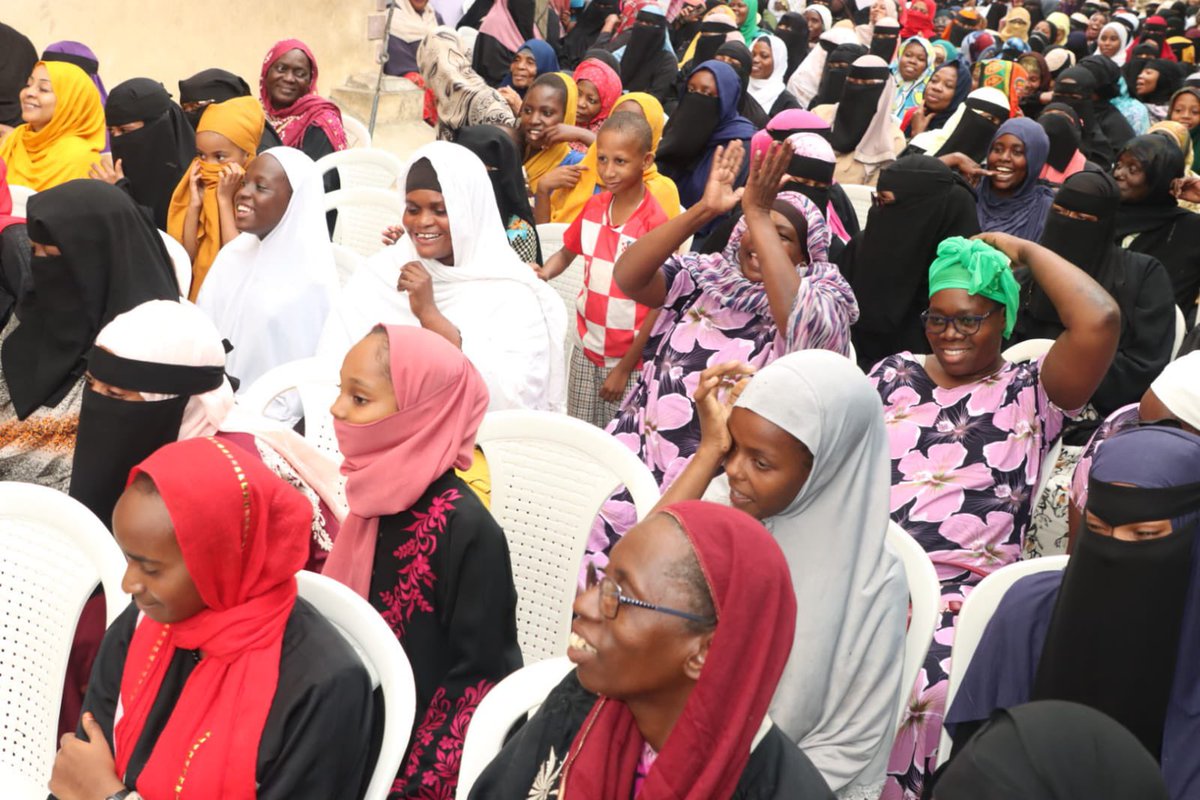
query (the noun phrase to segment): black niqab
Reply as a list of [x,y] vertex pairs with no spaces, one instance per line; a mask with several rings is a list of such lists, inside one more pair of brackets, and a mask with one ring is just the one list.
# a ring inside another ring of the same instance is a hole
[[[959,152],[978,162],[982,162],[986,156],[992,139],[1000,125],[1010,116],[1009,106],[1001,106],[980,98],[968,96],[964,102],[965,110],[958,123],[938,151],[929,155],[939,156]],[[984,112],[999,120],[995,122],[977,111]]]
[[[181,106],[186,104],[200,102],[220,103],[233,98],[251,95],[250,88],[244,79],[237,75],[222,69],[213,68],[204,70],[188,78],[179,81],[179,102]],[[185,112],[185,116],[193,130],[197,127],[203,112],[203,107],[190,112]]]
[[788,54],[788,67],[784,75],[785,83],[789,78],[807,56],[809,50],[807,22],[802,14],[794,12],[788,12],[781,17],[777,26],[775,33],[785,44]]
[[629,32],[629,41],[620,62],[614,70],[620,75],[623,91],[645,91],[654,80],[654,66],[664,48],[667,21],[664,16],[642,11],[637,14],[635,24]]
[[1073,109],[1064,103],[1049,103],[1037,120],[1046,132],[1050,141],[1050,147],[1046,161],[1051,167],[1060,172],[1066,169],[1079,147],[1081,138],[1079,117]]
[[810,109],[822,105],[839,103],[852,64],[858,58],[868,53],[867,48],[858,44],[843,44],[838,46],[826,57],[826,64],[817,91],[809,105]]
[[847,77],[872,82],[864,84],[846,82],[837,107],[830,140],[835,153],[841,154],[853,152],[861,141],[877,112],[879,100],[886,86],[886,81],[890,74],[887,66],[852,65]]
[[1104,133],[1094,104],[1093,95],[1096,89],[1096,81],[1091,69],[1081,65],[1064,70],[1057,78],[1054,85],[1053,101],[1065,104],[1074,110],[1081,124],[1081,138],[1080,149],[1086,158],[1100,164],[1110,164],[1113,159],[1113,149]]
[[0,60],[0,124],[15,127],[23,123],[19,97],[20,91],[25,87],[34,66],[38,60],[38,54],[30,40],[18,31],[0,22],[0,52],[3,56]]
[[[531,227],[536,229],[534,217],[529,204],[519,151],[514,141],[504,130],[492,125],[465,126],[459,130],[456,142],[476,154],[485,165],[492,184],[501,218],[505,225],[515,216],[525,220]],[[539,241],[538,246],[538,264],[543,260]]]

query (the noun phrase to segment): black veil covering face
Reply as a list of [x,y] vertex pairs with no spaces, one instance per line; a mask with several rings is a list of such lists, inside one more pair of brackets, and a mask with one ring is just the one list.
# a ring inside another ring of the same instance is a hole
[[809,105],[810,110],[820,105],[839,103],[852,63],[860,56],[867,54],[867,48],[858,44],[843,44],[838,46],[827,56],[825,66],[817,91]]
[[[510,136],[498,127],[490,125],[465,126],[459,130],[456,142],[475,153],[485,165],[494,190],[502,221],[507,225],[513,215],[522,219],[532,228],[536,229],[535,221],[528,199],[519,150]],[[539,240],[537,262],[541,262],[542,255]]]
[[959,152],[964,154],[976,161],[982,162],[986,156],[991,140],[1002,123],[1010,117],[1010,107],[991,102],[984,98],[968,96],[964,102],[965,109],[957,125],[940,148],[931,155],[939,156]]
[[88,371],[97,380],[125,390],[175,396],[160,400],[136,401],[111,397],[90,389],[84,392],[72,468],[72,477],[69,494],[89,508],[105,525],[110,525],[113,509],[123,490],[130,470],[162,446],[178,439],[184,412],[192,395],[202,394],[219,388],[225,380],[223,367],[195,367],[159,364],[123,358],[93,346],[88,357]]
[[1105,135],[1096,110],[1093,95],[1096,91],[1096,80],[1091,70],[1084,66],[1076,66],[1063,71],[1054,82],[1053,101],[1067,105],[1074,110],[1081,124],[1081,138],[1080,149],[1088,159],[1100,164],[1108,164],[1113,161],[1115,154],[1112,146]]
[[240,76],[222,69],[213,68],[204,70],[188,78],[179,81],[179,103],[183,107],[198,103],[202,105],[198,108],[184,111],[185,117],[194,130],[198,125],[206,105],[223,102],[233,98],[251,95],[249,86]]
[[1064,103],[1055,102],[1047,105],[1037,120],[1046,131],[1050,141],[1050,148],[1046,163],[1060,172],[1066,169],[1081,144],[1081,134],[1079,117],[1073,109]]
[[38,193],[28,200],[28,231],[31,241],[60,248],[61,256],[33,256],[31,268],[32,286],[20,297],[15,313],[18,323],[0,348],[0,361],[18,419],[25,419],[40,406],[56,406],[84,372],[84,358],[100,329],[117,315],[147,300],[179,300],[180,293],[174,271],[162,239],[139,207],[124,191],[101,181],[80,178]]
[[[835,152],[839,154],[853,152],[858,146],[877,113],[879,100],[885,88],[890,72],[888,66],[863,65],[852,65],[847,77],[832,126],[831,143]],[[868,55],[861,58],[874,59]]]
[[874,26],[874,28],[869,48],[869,53],[880,57],[889,63],[895,58],[901,27],[898,23],[891,21],[881,21]]
[[788,67],[784,75],[785,82],[805,58],[809,50],[807,22],[802,14],[794,12],[788,12],[781,17],[777,26],[775,34],[784,42],[788,52]]
[[109,127],[117,127],[135,122],[142,122],[144,127],[111,137],[111,148],[114,161],[120,160],[123,172],[129,182],[131,194],[139,204],[150,209],[157,228],[165,230],[170,199],[174,190],[195,154],[195,133],[186,120],[183,112],[160,83],[146,78],[136,78],[119,84],[111,92],[105,107],[106,122]]

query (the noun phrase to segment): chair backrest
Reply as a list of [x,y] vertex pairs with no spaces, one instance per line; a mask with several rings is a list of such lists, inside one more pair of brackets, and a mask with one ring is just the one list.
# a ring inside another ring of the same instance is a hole
[[[944,709],[949,710],[959,686],[965,676],[988,623],[995,612],[1004,595],[1013,584],[1022,578],[1039,572],[1064,569],[1068,561],[1068,555],[1055,555],[1017,562],[1004,567],[983,579],[967,596],[961,607],[955,626],[955,637],[951,652],[951,663]],[[943,728],[938,754],[938,766],[949,758],[952,743],[948,734]]]
[[1178,353],[1188,329],[1184,315],[1178,305],[1174,305],[1175,319],[1175,331],[1171,355],[1171,359],[1174,360]]
[[338,244],[331,244],[340,288],[344,288],[353,275],[366,259],[351,248]]
[[302,571],[297,576],[299,595],[309,602],[333,624],[358,654],[371,677],[373,689],[382,687],[384,706],[384,725],[380,750],[364,800],[386,800],[407,749],[416,711],[415,683],[409,661],[399,641],[382,617],[369,603],[347,587],[332,579],[312,572]]
[[501,750],[513,725],[527,714],[532,715],[550,692],[575,667],[564,655],[543,660],[514,672],[492,688],[477,707],[468,727],[462,750],[456,795],[457,800],[465,800],[479,776]]
[[0,775],[5,776],[5,793],[23,797],[45,796],[56,751],[58,721],[68,661],[80,612],[98,583],[103,585],[106,603],[106,624],[110,624],[130,603],[121,587],[126,561],[108,530],[85,506],[61,492],[33,484],[0,481]]
[[855,211],[859,226],[864,229],[867,225],[868,214],[872,204],[872,195],[875,191],[874,187],[855,184],[840,183]]
[[630,491],[639,519],[645,516],[657,502],[660,493],[652,474],[628,448],[600,429],[565,415],[539,411],[510,410],[487,413],[476,438],[487,459],[491,480],[491,512],[507,534],[518,598],[517,612],[518,638],[526,665],[565,653],[581,561],[588,534],[603,502],[622,484]]
[[372,147],[372,138],[367,126],[356,118],[344,112],[341,113],[343,126],[347,137],[348,148],[368,148]]
[[176,277],[179,284],[181,296],[186,298],[189,294],[193,276],[192,271],[192,263],[184,246],[163,230],[157,230],[172,261]]
[[[549,285],[556,291],[562,300],[566,309],[568,322],[566,331],[564,352],[569,366],[572,351],[578,340],[577,327],[575,323],[577,314],[576,299],[583,286],[584,274],[583,258],[577,257],[563,273],[549,281]],[[563,236],[568,226],[563,223],[544,223],[536,227],[544,258],[548,259],[563,246]]]
[[892,550],[900,559],[904,567],[910,601],[910,617],[906,634],[898,712],[898,725],[904,722],[911,692],[929,650],[939,614],[940,586],[935,569],[928,555],[914,538],[894,521],[890,521],[885,539]]
[[405,165],[400,158],[385,150],[365,147],[357,147],[328,154],[316,161],[316,166],[322,175],[333,169],[337,170],[341,189],[366,188],[394,189]]
[[18,217],[25,217],[28,198],[36,194],[35,190],[26,186],[13,184],[9,184],[9,190],[13,204],[12,215]]
[[1055,341],[1054,339],[1034,338],[1013,345],[1002,352],[1002,357],[1009,362],[1032,361],[1048,353]]
[[332,238],[333,243],[346,246],[364,257],[369,257],[383,248],[382,233],[386,227],[400,224],[403,213],[403,200],[397,192],[378,188],[347,188],[325,194],[325,211],[337,210],[338,214]]
[[276,397],[294,390],[299,393],[305,422],[305,438],[320,452],[340,464],[342,459],[333,427],[333,421],[329,409],[338,396],[337,386],[340,364],[314,357],[281,364],[261,375],[253,384],[238,395],[238,404],[255,414],[263,415]]

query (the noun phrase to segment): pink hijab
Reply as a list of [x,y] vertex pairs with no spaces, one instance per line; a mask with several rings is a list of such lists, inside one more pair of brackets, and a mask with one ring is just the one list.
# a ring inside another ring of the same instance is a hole
[[490,401],[483,378],[462,352],[439,335],[415,326],[388,325],[389,363],[398,411],[371,423],[353,424],[334,419],[340,449],[345,457],[341,470],[347,477],[346,494],[350,509],[324,568],[324,574],[342,582],[365,598],[369,590],[379,519],[409,509],[432,483],[452,467],[462,469],[471,466],[476,433]]
[[[815,131],[829,131],[829,124],[811,112],[799,109],[780,112],[769,122],[766,130],[760,130],[751,138],[750,149],[752,159],[765,153],[776,137],[793,130],[797,132],[788,134],[786,140],[791,146],[796,155],[836,163],[836,157],[823,134]],[[851,239],[831,200],[823,211],[831,233],[844,243]]]
[[[262,64],[260,79],[260,100],[265,111],[267,121],[280,137],[283,145],[300,149],[306,132],[313,125],[320,127],[336,151],[347,149],[347,141],[339,108],[332,102],[317,94],[318,67],[314,55],[307,45],[297,39],[287,39],[276,43],[268,53]],[[279,58],[292,49],[298,49],[304,53],[311,65],[311,80],[308,93],[298,98],[292,105],[285,108],[274,108],[267,91],[265,79],[269,70]]]

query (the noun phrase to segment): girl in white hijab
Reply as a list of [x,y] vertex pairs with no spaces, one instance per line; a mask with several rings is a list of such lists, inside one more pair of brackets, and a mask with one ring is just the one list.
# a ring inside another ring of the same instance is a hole
[[[825,31],[819,38],[818,46],[810,48],[809,53],[797,68],[786,84],[787,90],[795,95],[801,107],[807,109],[812,99],[816,96],[825,67],[828,54],[839,45],[857,43],[857,36],[853,30],[842,28],[832,28]],[[825,17],[830,13],[821,5],[813,5],[808,10],[825,11]]]
[[[484,163],[473,153],[460,145],[435,141],[415,151],[399,181],[408,196],[414,189],[428,189],[429,175],[411,187],[410,175],[432,171],[449,222],[450,259],[422,258],[418,253],[410,232],[365,263],[347,283],[322,333],[318,354],[340,363],[350,348],[378,324],[404,324],[432,328],[461,348],[488,384],[491,410],[514,408],[565,411],[565,362],[563,349],[567,320],[562,300],[511,250]],[[439,326],[423,325],[413,307],[413,298],[421,302],[415,281],[422,284],[428,280]]]
[[[226,369],[241,381],[242,392],[266,371],[285,363],[315,355],[318,336],[338,290],[336,268],[326,226],[322,179],[312,159],[296,148],[276,147],[263,152],[248,168],[243,188],[234,197],[239,236],[220,250],[197,298],[197,305],[213,320],[221,334],[233,345]],[[281,217],[272,224],[278,205],[291,190]],[[273,165],[281,167],[286,179],[278,182],[271,174]]]
[[702,437],[696,456],[662,497],[660,506],[695,497],[736,506],[759,518],[775,537],[788,560],[800,609],[794,647],[770,709],[771,718],[808,756],[841,800],[879,797],[896,726],[908,606],[907,587],[901,563],[884,542],[888,526],[891,467],[881,405],[865,376],[850,360],[828,351],[807,349],[779,358],[748,381],[740,379],[754,369],[732,361],[705,370],[694,397],[702,419]]
[[783,108],[775,109],[775,103],[786,90],[783,77],[787,70],[788,62],[787,46],[780,38],[767,33],[760,33],[754,40],[751,46],[752,51],[761,42],[766,42],[771,51],[773,67],[770,75],[765,78],[756,78],[752,76],[749,81],[748,92],[758,103],[761,108],[771,117]]

